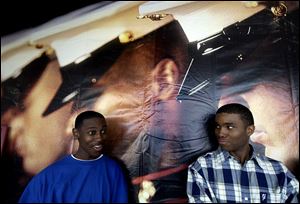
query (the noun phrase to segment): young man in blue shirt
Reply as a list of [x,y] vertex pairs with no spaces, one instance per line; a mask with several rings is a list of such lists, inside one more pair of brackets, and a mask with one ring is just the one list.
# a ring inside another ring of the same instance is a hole
[[97,112],[91,111],[85,111],[78,115],[75,121],[75,127],[72,134],[79,140],[79,147],[77,152],[73,155],[69,155],[54,163],[43,170],[31,180],[20,198],[19,202],[24,203],[50,203],[56,202],[63,203],[73,203],[77,202],[86,203],[92,202],[105,203],[128,202],[128,198],[127,185],[122,171],[119,165],[113,160],[102,154],[103,142],[105,138],[107,126],[106,121],[103,115]]
[[240,104],[233,103],[225,105],[218,109],[215,119],[215,133],[220,147],[216,150],[198,158],[197,161],[190,165],[188,171],[187,193],[189,198],[189,202],[198,203],[202,202],[223,203],[233,202],[244,203],[298,203],[299,195],[299,183],[293,174],[280,162],[261,155],[257,154],[249,143],[249,138],[255,129],[253,116],[248,108]]

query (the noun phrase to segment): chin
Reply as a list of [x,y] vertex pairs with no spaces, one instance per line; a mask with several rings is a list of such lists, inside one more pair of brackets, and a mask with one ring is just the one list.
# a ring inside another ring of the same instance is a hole
[[26,161],[25,161],[23,165],[24,170],[27,174],[31,175],[35,175],[41,171],[43,169],[49,165],[50,164],[42,164],[34,162]]
[[226,145],[225,145],[221,144],[223,145],[219,144],[220,147],[224,150],[228,151],[228,152],[232,151],[232,148],[231,148]]
[[94,154],[96,153],[90,154],[90,158],[94,159],[98,157],[103,153],[101,152],[97,152],[99,153]]

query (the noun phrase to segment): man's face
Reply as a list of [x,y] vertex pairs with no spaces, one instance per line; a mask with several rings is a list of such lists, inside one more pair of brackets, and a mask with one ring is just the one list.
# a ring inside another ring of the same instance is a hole
[[263,84],[257,86],[252,90],[242,95],[247,102],[253,114],[256,128],[256,130],[251,137],[251,141],[263,144],[266,148],[266,156],[283,162],[291,169],[293,169],[296,162],[299,162],[299,128],[298,124],[299,114],[294,106],[293,108],[291,94],[289,86],[277,86],[270,84]]
[[[101,95],[95,97],[94,106],[90,108],[101,113],[105,116],[108,125],[106,146],[111,154],[123,160],[128,167],[137,165],[142,153],[147,149],[150,153],[148,155],[155,157],[158,164],[166,168],[172,165],[177,165],[179,161],[188,160],[191,154],[183,154],[180,150],[183,146],[189,149],[193,145],[191,152],[195,154],[195,149],[201,148],[201,151],[206,151],[210,148],[210,144],[203,144],[207,134],[204,126],[206,122],[208,113],[213,114],[215,110],[213,106],[204,106],[200,101],[186,101],[180,104],[175,98],[178,92],[179,84],[178,85],[179,72],[174,61],[165,58],[158,61],[155,60],[155,43],[142,44],[143,43],[125,50],[116,61],[104,75],[100,77],[93,87],[87,88],[84,91],[92,93],[95,88],[101,90]],[[155,135],[150,141],[143,141],[144,135]],[[74,120],[68,124],[70,130]],[[142,146],[145,142],[152,144]],[[191,139],[193,139],[193,144],[190,144]],[[204,93],[203,97],[208,97]],[[165,150],[166,154],[162,153]]]
[[9,125],[11,130],[9,136],[12,151],[16,151],[23,159],[23,166],[26,172],[34,175],[47,166],[65,154],[70,152],[72,141],[72,135],[66,135],[65,126],[69,116],[71,104],[65,106],[53,113],[45,117],[41,117],[43,112],[54,95],[61,81],[59,71],[59,66],[57,62],[51,62],[47,67],[41,77],[27,95],[24,101],[24,110],[16,115],[11,121]]
[[249,137],[247,133],[247,128],[248,128],[241,118],[242,117],[238,114],[226,113],[220,113],[216,115],[215,122],[215,134],[219,143],[220,146],[224,149],[230,152],[242,152],[248,145]]
[[123,54],[109,70],[107,73],[105,73],[91,89],[102,89],[102,92],[100,96],[96,98],[93,109],[103,114],[106,118],[108,126],[107,134],[108,134],[107,146],[109,146],[109,151],[113,153],[116,156],[120,156],[124,154],[132,143],[147,124],[147,115],[150,114],[150,110],[152,97],[151,82],[151,64],[147,63],[149,60],[145,54],[140,52],[134,52],[134,50],[129,50],[128,53]]
[[90,159],[94,159],[100,156],[102,152],[103,144],[104,138],[105,140],[107,126],[104,118],[90,118],[83,120],[82,123],[79,128],[74,130],[74,134],[78,137],[79,144],[79,148],[77,154],[76,152],[76,156],[80,159],[84,159],[86,160]]

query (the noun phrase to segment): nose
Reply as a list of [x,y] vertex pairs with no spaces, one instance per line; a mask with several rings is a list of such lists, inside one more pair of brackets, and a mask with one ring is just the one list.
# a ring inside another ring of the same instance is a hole
[[11,128],[10,126],[9,138],[8,138],[10,142],[9,146],[9,150],[19,152],[20,149],[22,149],[21,146],[24,146],[24,141],[23,143],[24,137],[24,121],[22,117],[16,116],[18,117],[14,118],[10,124]]
[[102,141],[104,137],[104,134],[99,131],[99,133],[98,131],[96,135],[95,136],[95,140],[100,141]]
[[228,133],[227,129],[223,127],[219,127],[221,128],[216,128],[215,131],[216,136],[220,138],[224,138],[227,137]]

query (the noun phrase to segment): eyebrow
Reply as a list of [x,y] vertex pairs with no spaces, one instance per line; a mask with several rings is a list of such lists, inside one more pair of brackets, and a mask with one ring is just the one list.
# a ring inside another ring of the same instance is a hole
[[[235,125],[235,123],[227,122],[229,123],[225,123],[222,125]],[[216,125],[221,125],[219,123],[215,122]]]
[[228,122],[230,123],[226,123],[224,124],[231,125],[236,123]]
[[85,128],[87,129],[97,129],[97,127],[92,127],[94,126],[90,127]]

